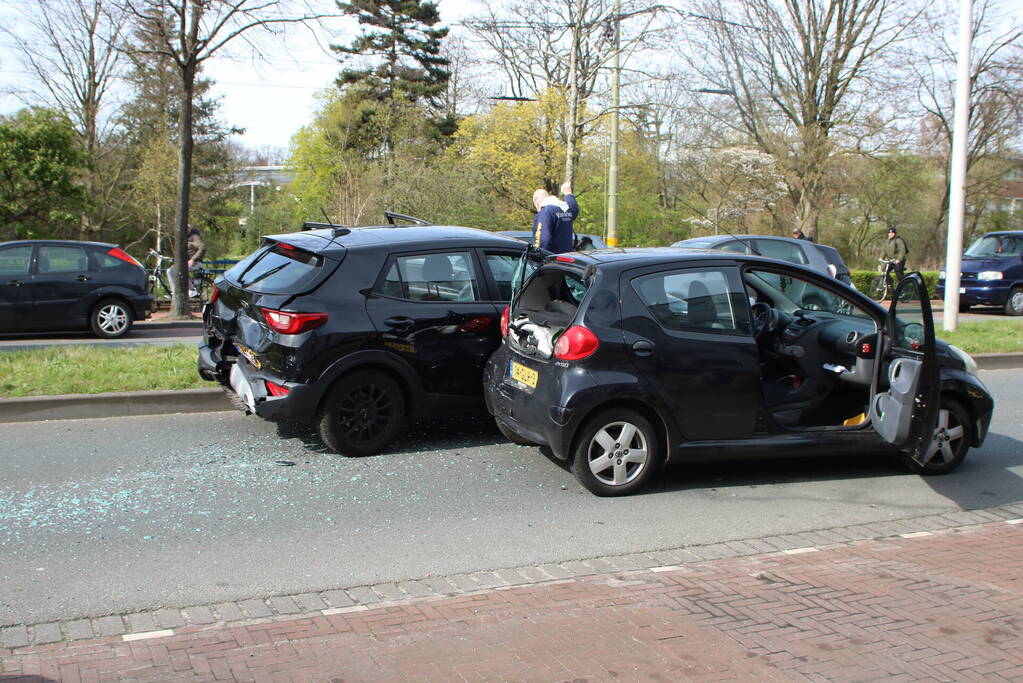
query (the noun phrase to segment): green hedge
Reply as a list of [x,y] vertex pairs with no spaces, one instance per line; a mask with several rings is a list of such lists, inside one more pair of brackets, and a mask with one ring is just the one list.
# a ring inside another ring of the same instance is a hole
[[[878,274],[878,271],[862,270],[851,270],[851,277],[856,287],[862,292],[867,291],[873,278]],[[935,295],[935,291],[938,277],[938,271],[923,271],[922,275],[929,294],[932,299]]]

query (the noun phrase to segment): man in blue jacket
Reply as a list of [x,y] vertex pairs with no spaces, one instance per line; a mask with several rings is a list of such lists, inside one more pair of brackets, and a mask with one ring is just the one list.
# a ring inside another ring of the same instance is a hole
[[533,195],[533,203],[537,213],[533,223],[533,245],[554,253],[566,253],[574,250],[574,240],[573,223],[579,212],[579,207],[573,194],[570,183],[562,183],[561,190],[565,197],[564,202],[543,189],[536,190]]

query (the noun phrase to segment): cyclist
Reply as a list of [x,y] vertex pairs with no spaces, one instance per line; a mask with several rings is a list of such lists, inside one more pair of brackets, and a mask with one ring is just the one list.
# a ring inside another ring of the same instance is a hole
[[[186,248],[188,257],[188,269],[190,273],[200,267],[203,258],[206,252],[206,244],[203,238],[202,233],[199,229],[189,225]],[[196,297],[199,293],[196,287],[196,283],[194,279],[189,277],[189,297]],[[168,279],[172,288],[176,285],[175,274],[175,267],[173,266],[167,269]]]
[[893,226],[888,229],[887,235],[887,239],[882,247],[881,255],[883,259],[890,260],[893,264],[893,269],[896,279],[894,284],[896,284],[901,280],[905,273],[905,264],[908,253],[908,245],[902,237],[899,237],[897,229]]

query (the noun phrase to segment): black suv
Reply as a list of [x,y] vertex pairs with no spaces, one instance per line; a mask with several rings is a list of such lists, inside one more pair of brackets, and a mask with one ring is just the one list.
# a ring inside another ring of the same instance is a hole
[[664,462],[739,458],[757,455],[859,454],[881,450],[900,452],[913,470],[938,475],[958,467],[970,446],[981,446],[992,416],[993,401],[968,354],[935,339],[929,301],[919,273],[903,279],[890,312],[834,279],[799,266],[757,256],[672,248],[601,251],[558,255],[536,270],[502,315],[503,343],[487,364],[484,383],[487,405],[505,435],[518,442],[545,445],[560,459],[569,460],[579,481],[597,495],[620,495],[638,490]]
[[197,360],[201,377],[219,382],[239,398],[239,408],[266,418],[296,418],[314,421],[325,444],[338,452],[352,456],[376,453],[393,440],[408,420],[432,411],[448,413],[481,406],[481,377],[483,364],[499,343],[499,311],[511,299],[512,278],[527,245],[513,239],[470,228],[425,225],[342,228],[313,224],[307,231],[266,237],[259,249],[218,278],[211,300],[204,310],[204,340]]

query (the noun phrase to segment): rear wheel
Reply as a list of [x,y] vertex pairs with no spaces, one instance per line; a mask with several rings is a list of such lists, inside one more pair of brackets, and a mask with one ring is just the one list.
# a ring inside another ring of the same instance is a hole
[[100,337],[109,339],[122,337],[130,331],[133,321],[133,317],[130,307],[122,301],[108,299],[100,302],[93,310],[90,316],[90,325],[93,333]]
[[648,482],[660,463],[661,455],[657,434],[649,421],[637,412],[625,409],[603,411],[586,422],[580,433],[573,455],[572,470],[578,480],[589,490],[599,496],[613,496],[626,495],[637,491]]
[[1023,287],[1017,287],[1011,289],[1005,303],[1004,310],[1007,315],[1016,316],[1023,315]]
[[398,436],[405,423],[405,408],[403,394],[397,382],[385,373],[375,370],[361,370],[353,372],[337,381],[326,397],[318,423],[318,431],[325,444],[331,449],[346,456],[365,456],[379,452]]
[[960,403],[952,399],[943,399],[939,411],[937,422],[922,464],[906,456],[907,463],[913,471],[925,475],[939,475],[949,473],[958,467],[967,455],[972,439],[972,427],[969,414]]

